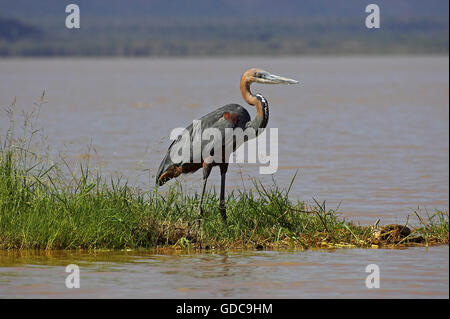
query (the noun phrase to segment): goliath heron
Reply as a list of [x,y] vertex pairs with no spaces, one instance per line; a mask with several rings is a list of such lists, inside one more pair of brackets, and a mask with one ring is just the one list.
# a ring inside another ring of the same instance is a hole
[[[227,128],[235,129],[240,128],[244,130],[248,128],[252,128],[259,132],[267,126],[269,113],[267,100],[260,94],[253,95],[250,90],[250,86],[253,82],[265,84],[297,84],[299,81],[271,74],[261,69],[253,68],[244,72],[240,81],[240,88],[243,98],[248,104],[256,107],[257,114],[252,121],[249,114],[245,108],[237,104],[228,104],[200,118],[202,131],[208,128],[214,128],[219,130],[223,133]],[[202,168],[203,172],[203,183],[199,205],[200,216],[203,216],[202,204],[207,180],[210,174],[212,167],[219,166],[221,177],[220,204],[220,212],[225,223],[226,221],[225,196],[225,177],[228,167],[228,158],[224,157],[220,164],[216,161],[212,160],[212,156],[200,156],[200,161],[196,162],[192,161],[192,155],[189,160],[173,162],[171,156],[171,150],[176,144],[181,142],[181,135],[170,146],[165,156],[160,165],[156,178],[156,185],[162,185],[169,180],[177,177],[181,174],[192,173]],[[192,135],[194,129],[192,124],[185,129],[190,135],[189,144],[192,151],[193,136]],[[240,147],[234,142],[233,147],[233,151]],[[224,147],[226,142],[222,141],[222,147]],[[201,149],[206,145],[202,142]]]

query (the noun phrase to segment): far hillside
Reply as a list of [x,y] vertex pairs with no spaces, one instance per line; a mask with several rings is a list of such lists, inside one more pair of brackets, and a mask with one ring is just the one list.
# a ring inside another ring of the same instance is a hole
[[368,30],[364,25],[366,3],[360,0],[333,1],[329,0],[280,1],[256,0],[234,1],[228,0],[198,1],[174,0],[170,1],[154,0],[107,1],[85,0],[75,1],[81,10],[81,28],[76,30],[65,29],[65,3],[55,0],[28,1],[24,0],[0,0],[0,56],[207,56],[251,55],[354,54],[448,54],[449,21],[448,16],[449,2],[441,0],[423,1],[415,0],[377,1],[381,11],[381,28]]

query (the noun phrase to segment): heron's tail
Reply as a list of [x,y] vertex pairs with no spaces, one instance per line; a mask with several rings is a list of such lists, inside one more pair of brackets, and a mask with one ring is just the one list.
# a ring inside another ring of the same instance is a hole
[[169,154],[170,156],[170,152],[167,152],[166,156],[164,158],[161,162],[156,176],[156,185],[160,186],[164,184],[164,183],[169,180],[166,178],[164,178],[165,174],[174,164],[171,160]]

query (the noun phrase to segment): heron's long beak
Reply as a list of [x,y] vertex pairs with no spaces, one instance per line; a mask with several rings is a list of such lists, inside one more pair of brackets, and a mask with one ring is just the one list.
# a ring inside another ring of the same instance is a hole
[[266,74],[261,77],[261,81],[259,81],[257,82],[268,84],[296,84],[300,83],[296,80],[284,77],[271,74]]

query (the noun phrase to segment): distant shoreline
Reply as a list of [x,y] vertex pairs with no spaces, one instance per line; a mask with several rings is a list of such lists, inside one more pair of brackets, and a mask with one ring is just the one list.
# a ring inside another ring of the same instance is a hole
[[412,53],[408,54],[400,53],[372,54],[320,54],[314,55],[310,54],[298,55],[275,55],[271,56],[267,55],[228,55],[224,56],[216,55],[203,55],[181,56],[79,56],[75,55],[55,56],[0,56],[0,61],[17,60],[64,60],[68,59],[91,60],[101,59],[110,60],[129,60],[159,59],[164,60],[192,59],[194,60],[207,58],[212,60],[219,59],[226,59],[231,60],[236,59],[255,58],[268,59],[272,58],[281,59],[291,59],[306,58],[310,59],[335,58],[369,58],[418,58],[447,58],[450,56],[448,51],[447,53],[429,53],[425,54],[417,53]]
[[320,56],[343,55],[444,55],[449,53],[448,28],[448,18],[415,17],[406,19],[385,18],[380,29],[372,30],[366,28],[360,17],[342,18],[302,18],[240,19],[235,17],[227,19],[198,18],[180,18],[168,20],[161,17],[148,19],[142,18],[130,19],[84,18],[80,29],[74,30],[67,29],[60,19],[37,17],[25,20],[20,20],[0,17],[0,57],[15,56],[58,56],[149,57],[264,56],[302,56],[309,55]]

